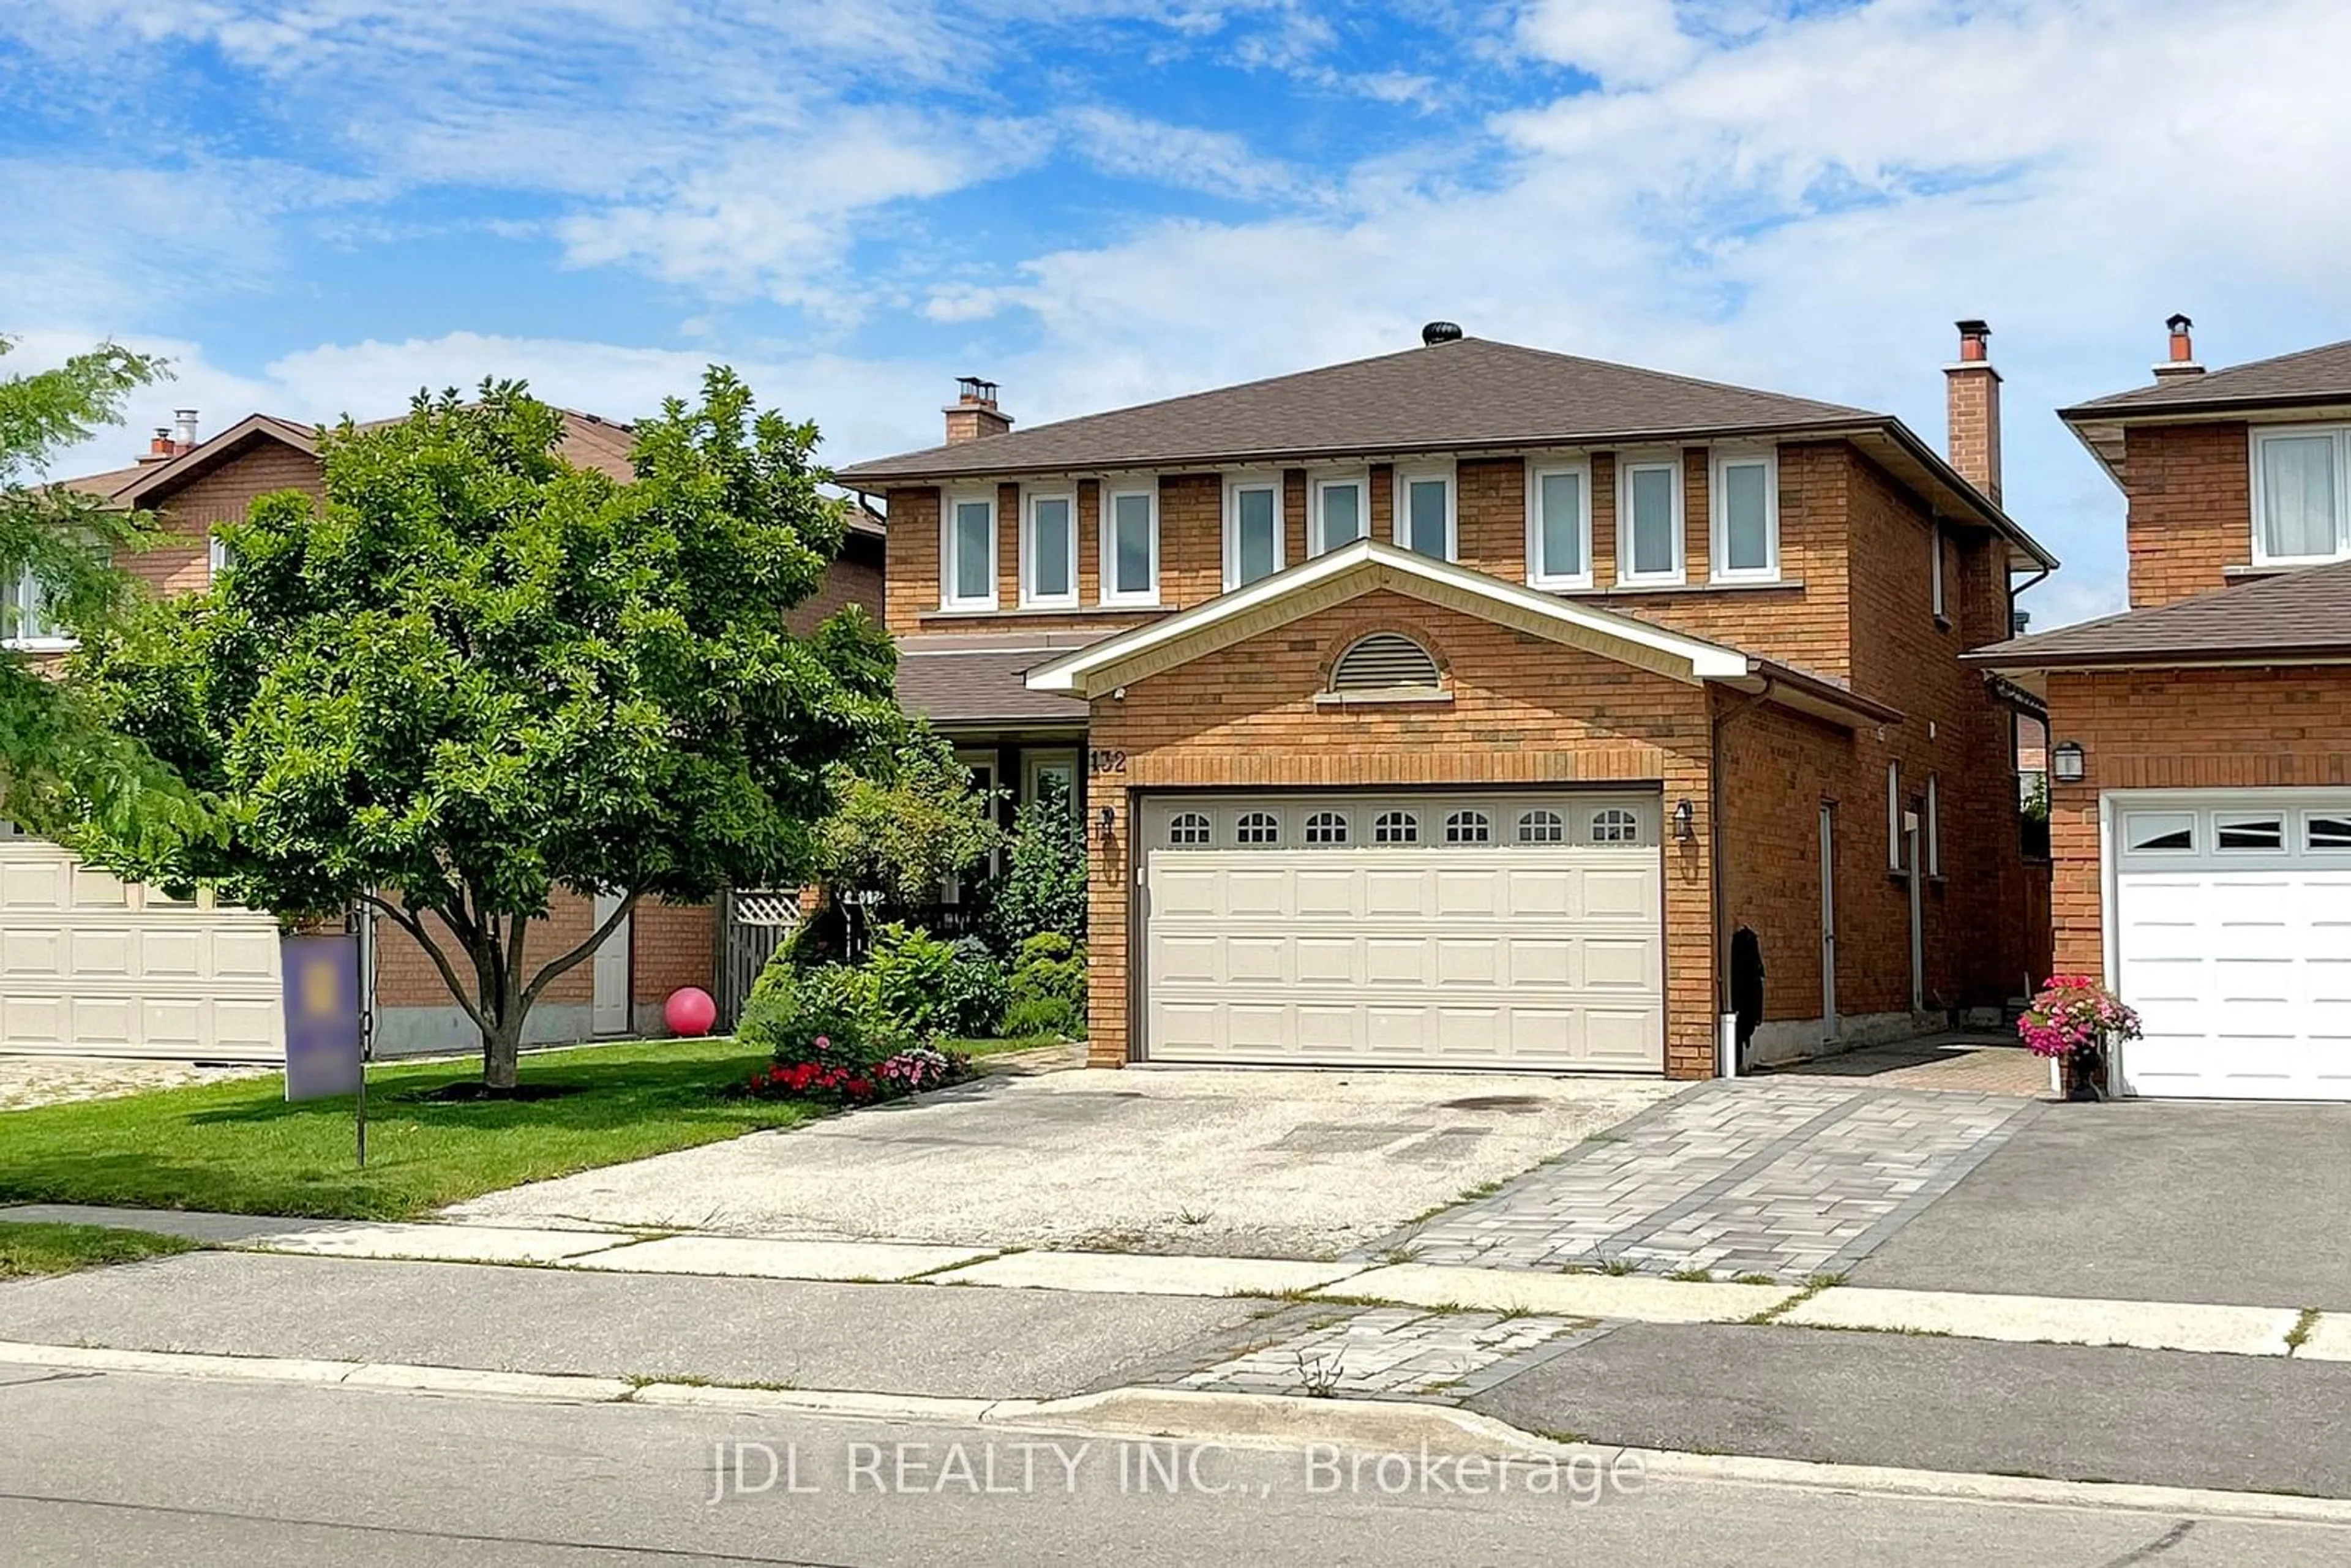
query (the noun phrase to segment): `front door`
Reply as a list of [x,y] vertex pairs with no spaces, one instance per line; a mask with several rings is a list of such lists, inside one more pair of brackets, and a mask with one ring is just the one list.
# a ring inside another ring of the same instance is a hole
[[[630,1032],[630,967],[632,919],[622,918],[597,950],[592,960],[593,985],[590,1029],[601,1036]],[[601,926],[621,904],[619,894],[598,894],[593,901],[591,930]]]

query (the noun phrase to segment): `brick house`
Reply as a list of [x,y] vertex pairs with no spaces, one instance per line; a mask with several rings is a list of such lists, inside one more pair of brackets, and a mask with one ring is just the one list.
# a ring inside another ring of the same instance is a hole
[[[278,1051],[275,925],[263,915],[218,907],[202,895],[192,909],[78,868],[57,848],[21,836],[0,843],[0,907],[25,967],[5,969],[8,1001],[0,1004],[0,1049],[268,1059]],[[149,454],[135,466],[65,482],[115,505],[155,512],[168,540],[123,560],[124,567],[162,594],[202,591],[222,561],[215,525],[241,518],[256,497],[287,489],[324,493],[312,426],[258,413],[199,441],[194,413],[183,411],[175,426],[156,431]],[[528,1021],[534,1044],[663,1030],[662,1004],[680,986],[716,987],[721,930],[712,905],[676,905],[643,901],[593,958],[551,983]],[[476,1050],[479,1035],[452,998],[429,957],[396,925],[377,921],[367,933],[379,1056]],[[881,613],[883,538],[881,520],[861,507],[822,590],[788,617],[802,632],[852,601]],[[562,454],[574,464],[628,477],[633,434],[628,425],[566,410]],[[561,953],[589,935],[603,915],[591,900],[559,893],[535,951]],[[49,627],[26,622],[30,646],[68,646]],[[29,891],[23,904],[6,897],[7,875]],[[35,603],[28,585],[12,588],[27,608]]]
[[966,380],[941,446],[850,466],[840,482],[886,500],[893,530],[885,616],[902,651],[901,695],[1016,797],[1066,769],[1091,844],[1091,1061],[1541,1068],[1707,1077],[1724,1066],[1725,1014],[1756,1061],[1941,1028],[1959,1011],[1997,1008],[2046,972],[2033,911],[2044,894],[2021,852],[2011,687],[1960,662],[2010,632],[2014,574],[2055,565],[1999,506],[1998,386],[1977,322],[1949,373],[1951,456],[1884,414],[1469,338],[1439,322],[1411,350],[1016,432],[987,382]]
[[2059,411],[2127,500],[2128,612],[1978,651],[1971,658],[2046,695],[2050,725],[2051,822],[2056,961],[2061,970],[2100,977],[2142,1013],[2147,1038],[2120,1051],[2116,1083],[2123,1092],[2214,1098],[2351,1099],[2351,342],[2206,373],[2195,358],[2189,319],[2171,318],[2168,353],[2148,385]]

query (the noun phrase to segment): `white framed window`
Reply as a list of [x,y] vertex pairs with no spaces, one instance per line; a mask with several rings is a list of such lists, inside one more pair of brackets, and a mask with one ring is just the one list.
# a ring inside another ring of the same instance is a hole
[[994,610],[998,607],[997,546],[997,503],[994,492],[949,495],[942,517],[942,608],[947,610]]
[[1708,508],[1710,571],[1714,581],[1774,581],[1781,576],[1776,453],[1770,448],[1758,451],[1719,450],[1712,455]]
[[1046,779],[1052,779],[1060,784],[1073,817],[1079,814],[1078,756],[1075,750],[1023,751],[1022,795],[1020,803],[1024,805],[1037,800],[1043,795]]
[[1564,820],[1559,812],[1545,808],[1520,812],[1516,822],[1516,839],[1520,843],[1559,843],[1564,841]]
[[1445,841],[1448,844],[1484,844],[1492,841],[1491,820],[1485,811],[1474,810],[1464,810],[1449,813],[1445,820],[1444,830]]
[[1889,870],[1899,873],[1904,867],[1904,838],[1900,768],[1899,761],[1890,761],[1887,766],[1886,787],[1887,852]]
[[1275,476],[1235,477],[1227,486],[1224,531],[1224,586],[1230,591],[1280,571],[1283,566],[1283,526],[1280,481]]
[[1594,844],[1627,844],[1638,842],[1639,834],[1637,816],[1631,810],[1619,808],[1608,808],[1594,812],[1590,822],[1590,841]]
[[1395,477],[1395,504],[1392,523],[1393,541],[1403,548],[1434,559],[1449,561],[1455,559],[1457,538],[1455,471],[1447,467],[1397,471]]
[[1280,840],[1280,819],[1270,811],[1252,810],[1240,815],[1236,823],[1235,835],[1237,843],[1254,846],[1278,845]]
[[1020,591],[1022,607],[1053,608],[1075,606],[1078,602],[1078,546],[1075,494],[1068,491],[1024,492],[1020,554]]
[[1945,538],[1938,521],[1930,525],[1929,533],[1930,553],[1930,604],[1932,615],[1939,622],[1948,622],[1946,592]]
[[2304,819],[2304,849],[2311,851],[2351,851],[2351,815],[2334,813],[2308,813]]
[[217,580],[230,563],[231,552],[226,540],[216,531],[208,535],[208,567],[211,579]]
[[1681,462],[1676,457],[1628,459],[1620,465],[1617,514],[1616,577],[1619,583],[1674,585],[1683,582],[1684,505]]
[[1936,775],[1930,772],[1926,782],[1923,856],[1928,875],[1933,877],[1940,875],[1938,782]]
[[1387,810],[1378,814],[1374,822],[1374,841],[1377,844],[1407,844],[1418,842],[1419,824],[1416,813],[1405,810]]
[[5,585],[5,615],[0,615],[0,634],[10,646],[37,650],[62,650],[72,646],[75,640],[52,612],[47,593],[28,567]]
[[1308,816],[1303,825],[1303,839],[1308,845],[1343,845],[1349,842],[1349,821],[1344,814],[1332,810],[1319,810]]
[[1573,463],[1540,463],[1531,466],[1528,481],[1528,543],[1529,583],[1534,587],[1555,590],[1588,589],[1593,586],[1591,553],[1591,494],[1589,465],[1580,461]]
[[2294,565],[2343,559],[2351,548],[2351,426],[2255,426],[2252,433],[2253,563],[2257,565]]
[[1209,818],[1204,813],[1187,811],[1178,813],[1170,819],[1167,829],[1167,842],[1174,847],[1206,847],[1211,843],[1211,825]]
[[1311,488],[1309,554],[1322,554],[1368,536],[1370,530],[1369,491],[1367,477],[1360,472],[1316,477]]
[[1156,483],[1102,487],[1100,557],[1101,562],[1100,601],[1105,605],[1125,604],[1150,605],[1158,602],[1157,578],[1159,557],[1158,497]]

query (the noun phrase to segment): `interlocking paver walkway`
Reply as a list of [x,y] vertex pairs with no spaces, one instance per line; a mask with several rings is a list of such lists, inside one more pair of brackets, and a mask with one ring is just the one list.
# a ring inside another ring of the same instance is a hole
[[1615,1267],[1663,1273],[1688,1270],[1790,1280],[1844,1270],[1960,1179],[2042,1106],[2001,1094],[1874,1089],[1789,1079],[1706,1083],[1588,1141],[1489,1197],[1453,1209],[1386,1243],[1419,1262],[1538,1270]]
[[1458,1403],[1597,1336],[1614,1326],[1585,1319],[1475,1312],[1430,1312],[1416,1307],[1372,1309],[1300,1331],[1207,1367],[1169,1377],[1176,1386],[1220,1392],[1369,1398],[1400,1397]]

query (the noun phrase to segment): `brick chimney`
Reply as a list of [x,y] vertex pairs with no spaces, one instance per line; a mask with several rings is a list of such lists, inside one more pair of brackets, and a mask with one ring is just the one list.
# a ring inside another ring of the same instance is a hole
[[1946,369],[1948,397],[1948,455],[1954,469],[1998,504],[2001,495],[2001,376],[1989,361],[1989,325],[1972,318],[1956,322],[1959,337],[1959,360]]
[[2203,375],[2206,370],[2195,358],[2192,340],[2193,321],[2185,314],[2176,313],[2166,319],[2168,337],[2167,359],[2154,367],[2153,374],[2160,381]]
[[958,444],[1008,433],[1014,422],[998,408],[998,383],[975,376],[959,377],[957,401],[945,409],[946,444]]
[[173,425],[155,427],[148,451],[139,456],[138,462],[141,465],[165,462],[193,449],[198,444],[198,411],[192,409],[174,410]]

